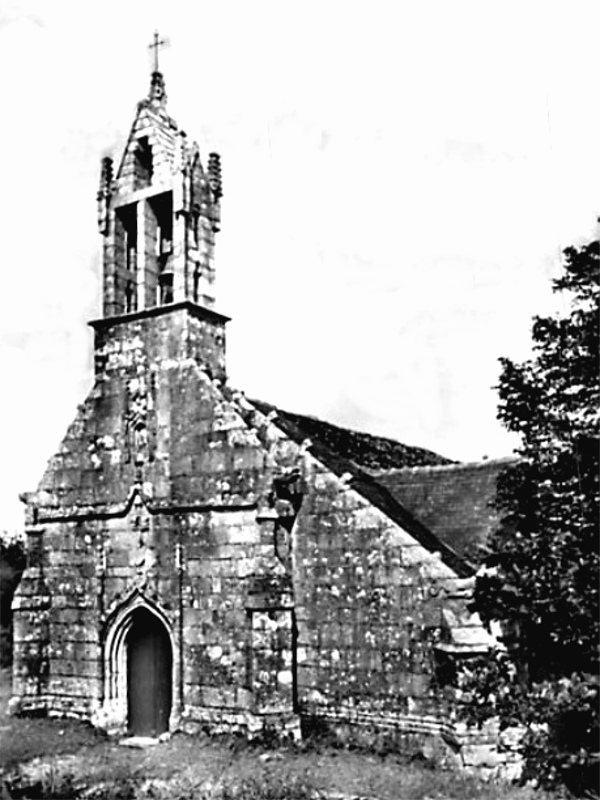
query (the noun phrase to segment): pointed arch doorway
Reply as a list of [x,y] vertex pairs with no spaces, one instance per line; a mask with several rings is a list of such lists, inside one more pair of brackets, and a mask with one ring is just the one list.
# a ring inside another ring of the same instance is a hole
[[139,736],[158,736],[168,730],[172,696],[172,650],[169,634],[160,620],[147,609],[139,608],[132,612],[131,623],[126,639],[127,661],[127,728],[131,734]]

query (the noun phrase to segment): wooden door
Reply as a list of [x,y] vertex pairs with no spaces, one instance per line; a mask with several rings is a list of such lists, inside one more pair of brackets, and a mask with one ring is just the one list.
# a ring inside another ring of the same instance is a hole
[[163,624],[151,612],[141,609],[134,612],[132,626],[127,636],[128,728],[131,734],[141,736],[157,736],[167,731],[171,709],[172,689],[171,675],[172,667],[172,655],[169,635]]

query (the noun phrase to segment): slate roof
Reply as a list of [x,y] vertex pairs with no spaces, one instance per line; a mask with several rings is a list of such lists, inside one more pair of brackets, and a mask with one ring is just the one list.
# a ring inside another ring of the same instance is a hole
[[350,430],[310,417],[282,410],[261,401],[249,400],[262,413],[271,416],[272,421],[294,440],[300,443],[310,439],[309,450],[338,476],[351,476],[350,486],[357,491],[413,536],[427,549],[440,552],[443,561],[461,576],[473,574],[478,548],[492,531],[497,522],[497,516],[492,506],[498,474],[515,461],[514,457],[471,464],[457,463],[425,449],[405,445],[390,439]]
[[456,463],[449,459],[426,449],[406,445],[392,439],[347,429],[315,418],[285,411],[263,401],[251,400],[250,402],[264,414],[276,413],[278,422],[283,428],[292,432],[319,443],[338,455],[354,462],[358,466],[369,471],[408,467],[449,464]]
[[514,457],[480,462],[408,469],[393,469],[374,473],[375,479],[382,485],[410,512],[414,515],[438,538],[470,562],[476,560],[481,548],[498,523],[498,515],[493,506],[498,478],[501,472],[517,461]]

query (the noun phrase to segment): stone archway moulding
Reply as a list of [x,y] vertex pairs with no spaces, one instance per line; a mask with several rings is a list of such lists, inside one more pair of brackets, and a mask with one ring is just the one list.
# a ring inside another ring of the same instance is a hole
[[[177,644],[173,635],[173,625],[165,611],[157,604],[145,596],[139,589],[135,589],[112,613],[107,620],[104,629],[102,654],[104,682],[103,701],[93,719],[93,723],[110,731],[124,731],[127,726],[128,700],[127,673],[127,636],[132,625],[134,612],[140,609],[147,611],[159,620],[167,632],[171,648],[173,669],[171,682],[174,699],[177,695],[178,684],[177,657]],[[171,702],[171,724],[176,703]]]

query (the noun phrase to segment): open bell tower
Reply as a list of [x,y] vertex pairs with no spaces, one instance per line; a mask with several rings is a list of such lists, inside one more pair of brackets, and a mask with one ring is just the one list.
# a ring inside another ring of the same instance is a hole
[[202,165],[198,144],[191,142],[168,113],[164,76],[159,68],[158,51],[163,42],[154,34],[154,63],[148,95],[138,103],[136,116],[120,162],[116,167],[110,157],[103,158],[98,196],[98,221],[103,240],[103,318],[117,317],[186,301],[211,310],[214,305],[214,245],[220,222],[220,201],[222,194],[220,156],[210,152],[206,166]]

